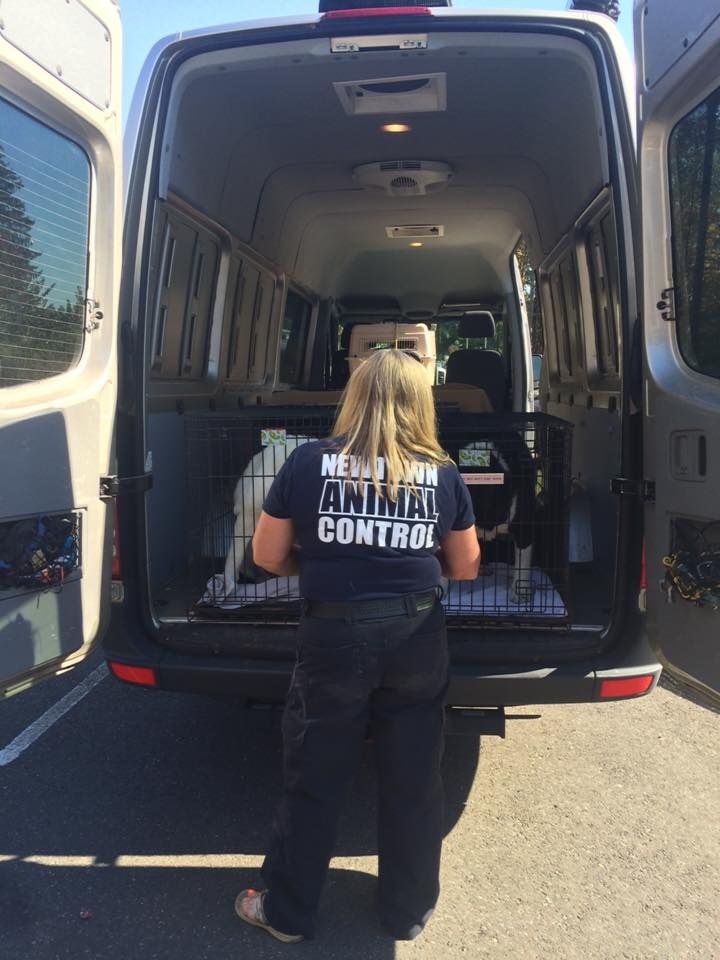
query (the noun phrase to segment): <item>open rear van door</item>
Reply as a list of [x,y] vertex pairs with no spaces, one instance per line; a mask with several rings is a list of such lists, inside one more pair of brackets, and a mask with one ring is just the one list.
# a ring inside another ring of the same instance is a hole
[[0,693],[16,692],[36,679],[73,666],[86,656],[108,620],[110,587],[111,507],[105,496],[112,488],[113,436],[117,381],[116,318],[121,230],[121,138],[120,119],[121,37],[118,6],[113,0],[3,0],[0,11],[0,518]]
[[650,635],[663,661],[682,677],[716,697],[720,681],[720,386],[720,6],[703,0],[669,3],[664,0],[645,0],[634,7],[639,101],[639,158],[641,181],[643,241],[645,476],[654,479],[655,491],[645,483],[647,600]]

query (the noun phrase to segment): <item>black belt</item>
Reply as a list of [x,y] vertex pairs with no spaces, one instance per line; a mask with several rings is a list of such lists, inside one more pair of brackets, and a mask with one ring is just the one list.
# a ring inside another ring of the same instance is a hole
[[431,591],[398,597],[340,602],[305,601],[304,612],[307,616],[332,619],[345,619],[355,621],[405,616],[412,617],[434,606],[441,594],[439,586]]

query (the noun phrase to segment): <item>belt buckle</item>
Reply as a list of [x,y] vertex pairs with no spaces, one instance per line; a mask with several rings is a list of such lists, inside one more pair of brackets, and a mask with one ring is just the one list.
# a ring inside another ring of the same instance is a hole
[[417,616],[418,612],[417,604],[415,594],[404,596],[404,602],[406,614],[409,618],[413,618]]
[[421,600],[421,604],[417,609],[424,611],[432,608],[437,600],[441,598],[442,594],[438,592],[438,588],[434,588],[432,593],[428,592],[423,595]]

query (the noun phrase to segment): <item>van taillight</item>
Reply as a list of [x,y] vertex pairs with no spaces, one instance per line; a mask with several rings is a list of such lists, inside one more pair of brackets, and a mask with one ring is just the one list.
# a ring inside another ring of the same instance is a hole
[[651,674],[633,677],[610,679],[605,679],[601,681],[599,692],[600,699],[605,699],[626,698],[638,696],[647,692],[652,685],[655,676]]
[[137,685],[150,686],[157,686],[157,680],[154,669],[146,667],[128,665],[112,661],[108,661],[108,665],[111,672],[116,678],[125,682]]
[[323,15],[320,19],[379,16],[415,15],[426,16],[432,15],[431,7],[448,7],[452,6],[452,0],[401,0],[397,4],[390,0],[319,0],[318,7],[318,12]]
[[395,6],[393,7],[368,7],[349,9],[330,10],[322,15],[321,20],[352,18],[361,18],[381,16],[432,16],[431,8],[424,6]]
[[111,575],[112,580],[121,580],[121,574],[120,552],[119,539],[119,521],[117,497],[112,500],[112,517],[113,521],[112,540]]

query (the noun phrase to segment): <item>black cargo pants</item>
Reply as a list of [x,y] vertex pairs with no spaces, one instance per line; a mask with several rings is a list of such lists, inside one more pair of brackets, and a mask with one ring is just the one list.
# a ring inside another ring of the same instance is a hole
[[421,931],[439,896],[439,870],[443,828],[443,790],[440,771],[448,664],[444,611],[439,601],[429,610],[381,619],[358,621],[304,617],[299,625],[297,659],[283,719],[284,755],[284,790],[275,819],[270,847],[261,872],[269,892],[265,899],[266,918],[277,930],[313,937],[317,908],[334,844],[337,821],[344,795],[369,727],[374,737],[379,786],[378,811],[378,874],[377,903],[382,924],[395,939],[411,939]]

